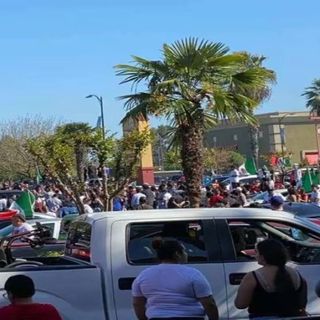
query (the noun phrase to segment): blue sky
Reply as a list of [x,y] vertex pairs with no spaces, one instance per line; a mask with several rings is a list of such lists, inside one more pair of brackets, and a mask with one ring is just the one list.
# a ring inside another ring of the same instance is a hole
[[99,107],[96,101],[83,98],[91,92],[103,96],[105,104],[105,126],[114,132],[120,132],[119,120],[125,115],[122,103],[116,99],[120,95],[129,93],[129,86],[119,85],[120,78],[116,77],[113,66],[119,63],[128,63],[132,54],[152,59],[159,58],[162,44],[191,36],[203,38],[216,42],[223,42],[233,51],[246,50],[253,53],[265,55],[268,59],[266,65],[277,72],[278,83],[273,89],[272,98],[260,108],[259,112],[304,110],[304,100],[300,95],[313,79],[320,76],[320,21],[319,23],[320,0],[270,0],[266,1],[248,0],[243,1],[235,0],[223,1],[207,0],[36,0],[0,0],[0,100],[1,120],[12,119],[19,115],[40,114],[47,118],[53,116],[68,121],[84,121],[94,125],[99,114]]

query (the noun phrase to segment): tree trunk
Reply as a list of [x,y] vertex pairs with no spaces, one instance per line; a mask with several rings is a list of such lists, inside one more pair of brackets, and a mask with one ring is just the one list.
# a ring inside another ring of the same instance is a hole
[[200,127],[185,125],[182,131],[182,141],[181,156],[183,172],[186,180],[186,185],[191,207],[196,208],[200,206],[201,194],[201,188],[203,173],[203,131]]
[[76,164],[77,176],[80,183],[84,182],[84,167],[85,169],[84,161],[84,157],[85,151],[83,146],[81,145],[77,145],[75,149],[76,155]]

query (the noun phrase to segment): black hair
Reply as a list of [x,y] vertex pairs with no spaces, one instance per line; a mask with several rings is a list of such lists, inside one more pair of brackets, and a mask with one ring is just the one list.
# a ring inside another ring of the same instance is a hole
[[180,242],[176,240],[171,239],[167,240],[155,239],[152,243],[153,248],[156,250],[157,254],[159,260],[175,260],[175,256],[176,252],[181,253],[184,251],[184,248]]
[[288,272],[285,267],[286,263],[288,260],[288,253],[285,247],[281,242],[274,239],[267,239],[262,241],[257,244],[257,249],[260,255],[262,255],[266,263],[270,265],[277,266],[278,268],[274,281],[275,287],[278,292],[289,292],[295,290],[293,282]]
[[32,297],[35,293],[35,289],[33,281],[30,277],[23,275],[17,275],[9,277],[5,283],[4,289],[8,292],[10,292],[14,298],[28,298]]

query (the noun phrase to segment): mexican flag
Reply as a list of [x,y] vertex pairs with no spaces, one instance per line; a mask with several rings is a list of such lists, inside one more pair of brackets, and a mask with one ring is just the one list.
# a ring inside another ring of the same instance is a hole
[[312,177],[310,173],[309,169],[307,169],[302,178],[302,184],[303,188],[305,191],[307,193],[312,191]]
[[14,210],[18,210],[21,213],[28,219],[33,218],[35,200],[35,196],[28,190],[27,191],[23,191],[17,200],[13,202],[11,206],[10,205],[10,209]]
[[311,172],[311,174],[312,184],[317,185],[319,185],[320,184],[319,173],[320,172],[314,172],[316,171],[312,169]]
[[245,168],[248,173],[252,175],[256,174],[257,172],[257,170],[254,159],[252,158],[247,158],[245,162]]

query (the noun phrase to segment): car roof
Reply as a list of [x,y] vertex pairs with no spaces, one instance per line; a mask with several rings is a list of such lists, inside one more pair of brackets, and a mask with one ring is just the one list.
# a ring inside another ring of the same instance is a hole
[[22,193],[23,191],[18,189],[16,190],[0,190],[0,196],[7,196],[18,195]]
[[[290,220],[295,219],[295,214],[283,211],[275,211],[270,209],[260,208],[197,208],[191,209],[169,209],[147,210],[139,210],[120,212],[108,212],[96,213],[81,215],[76,219],[92,223],[99,220],[125,220],[138,221],[142,219],[154,220],[169,220],[185,218],[186,219],[206,219],[210,218],[223,219],[270,219],[281,220],[286,219]],[[304,219],[300,220],[304,222]]]
[[[242,175],[238,177],[240,179],[238,180],[251,179],[256,179],[259,177],[256,175]],[[221,182],[223,182],[232,178],[233,177],[229,176],[223,181]]]
[[304,217],[320,217],[320,207],[312,203],[299,203],[293,202],[291,203],[285,203],[284,206],[284,211],[293,213],[293,214]]
[[44,223],[49,222],[62,221],[62,219],[61,218],[57,218],[49,219],[41,218],[39,219],[34,219],[28,220],[26,221],[30,224],[37,222]]
[[27,219],[27,221],[34,219],[57,219],[57,217],[49,215],[48,214],[35,212],[34,214],[33,212],[33,218],[31,219]]

